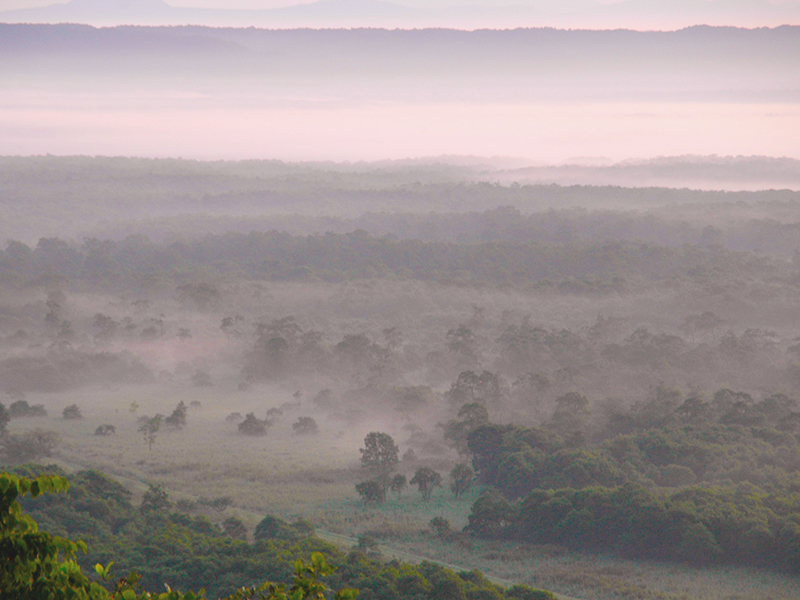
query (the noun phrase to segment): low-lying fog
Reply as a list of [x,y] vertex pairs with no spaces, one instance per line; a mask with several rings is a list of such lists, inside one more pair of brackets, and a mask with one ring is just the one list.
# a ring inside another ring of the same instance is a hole
[[601,157],[617,161],[628,158],[691,154],[800,156],[800,108],[796,104],[587,102],[560,104],[524,103],[440,103],[406,104],[388,102],[340,103],[335,99],[271,101],[267,98],[238,103],[210,102],[198,95],[194,97],[51,96],[8,91],[0,95],[0,137],[3,154],[116,155],[210,159],[283,158],[287,160],[322,160],[355,161],[443,155],[517,156],[552,164],[578,157]]

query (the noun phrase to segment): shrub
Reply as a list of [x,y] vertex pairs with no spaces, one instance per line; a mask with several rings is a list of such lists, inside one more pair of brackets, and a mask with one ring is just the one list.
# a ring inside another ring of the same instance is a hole
[[318,427],[316,421],[310,417],[300,417],[292,426],[294,433],[298,435],[318,434]]
[[231,516],[226,519],[223,523],[223,528],[226,535],[234,539],[242,540],[246,540],[247,534],[247,530],[243,522],[238,518]]
[[451,526],[448,520],[440,516],[432,518],[429,524],[429,528],[434,535],[441,538],[447,537],[452,531]]
[[247,414],[244,420],[238,424],[238,430],[241,434],[253,436],[261,436],[266,434],[267,428],[269,423],[265,420],[260,420],[255,417],[253,412]]
[[385,500],[385,489],[377,480],[370,480],[360,483],[355,486],[356,491],[359,495],[366,505],[371,504],[382,504]]
[[173,505],[169,500],[168,493],[159,485],[156,486],[150,485],[149,490],[144,494],[140,508],[143,511],[155,511],[168,510]]
[[50,456],[58,443],[58,437],[55,432],[37,429],[18,435],[8,435],[0,440],[0,455],[9,462],[14,463],[31,462],[43,457]]
[[94,434],[100,436],[104,436],[113,435],[116,433],[116,429],[113,425],[107,424],[102,424],[96,428]]
[[83,418],[83,416],[79,408],[75,403],[64,408],[62,414],[64,420],[79,420]]
[[298,540],[301,536],[299,532],[287,522],[273,515],[267,515],[256,527],[253,534],[256,541],[275,540],[280,540],[293,542]]
[[8,409],[10,419],[19,418],[43,417],[48,415],[43,405],[29,405],[27,401],[23,400],[17,400],[10,405]]

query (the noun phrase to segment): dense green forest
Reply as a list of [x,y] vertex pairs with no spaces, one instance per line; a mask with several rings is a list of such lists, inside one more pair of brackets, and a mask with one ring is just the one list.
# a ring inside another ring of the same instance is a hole
[[[490,599],[545,600],[555,597],[548,592],[517,585],[507,590],[493,584],[477,571],[458,573],[427,561],[417,566],[392,561],[380,562],[369,544],[345,552],[314,537],[313,526],[303,522],[290,524],[269,515],[255,528],[253,544],[243,540],[248,535],[243,524],[234,517],[226,518],[223,529],[206,518],[173,511],[168,494],[160,488],[151,488],[138,507],[132,506],[129,491],[118,483],[96,471],[83,471],[69,477],[69,488],[63,493],[51,493],[32,498],[22,497],[22,509],[35,519],[40,529],[49,534],[84,540],[89,550],[76,556],[77,563],[87,572],[94,572],[94,564],[113,564],[115,572],[126,574],[135,570],[141,576],[137,584],[146,590],[158,590],[168,583],[168,589],[204,588],[209,599],[227,596],[242,588],[254,588],[266,580],[286,584],[291,583],[297,561],[319,552],[334,570],[325,583],[334,589],[357,588],[359,599],[437,599],[469,600]],[[14,470],[15,474],[35,480],[43,475],[65,477],[64,473],[56,467],[25,465]],[[25,582],[16,582],[5,566],[0,568],[0,580],[10,585],[4,592],[25,595]],[[3,528],[0,546],[13,544],[18,531]],[[5,496],[17,490],[3,489],[3,508],[11,508]],[[56,597],[69,597],[68,585],[56,592]],[[42,575],[33,574],[30,591],[34,590]],[[17,555],[8,546],[8,556]]]

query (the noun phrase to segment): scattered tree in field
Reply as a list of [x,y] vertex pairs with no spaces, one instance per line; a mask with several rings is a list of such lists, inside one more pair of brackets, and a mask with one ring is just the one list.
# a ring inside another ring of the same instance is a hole
[[318,427],[316,421],[310,417],[300,417],[292,426],[294,433],[298,435],[318,434]]
[[229,414],[228,414],[225,420],[226,420],[227,423],[238,423],[242,421],[244,417],[238,412],[233,412]]
[[463,463],[458,463],[453,469],[450,474],[451,482],[451,490],[457,499],[471,489],[474,478],[474,472],[472,468]]
[[388,477],[391,472],[399,462],[399,450],[392,437],[385,433],[377,432],[370,432],[364,439],[365,448],[360,449],[362,467],[372,471],[382,483],[384,490],[388,482]]
[[402,474],[396,474],[392,479],[390,483],[390,488],[392,492],[396,493],[399,498],[402,494],[403,490],[407,487],[408,484],[406,476]]
[[355,486],[357,492],[363,501],[365,505],[374,504],[382,504],[385,500],[385,496],[386,494],[384,486],[376,480],[370,480],[360,483]]
[[148,449],[151,450],[152,446],[155,442],[162,423],[162,415],[156,415],[156,416],[145,420],[141,425],[138,430],[142,435],[145,441],[148,445]]
[[83,418],[83,416],[79,408],[76,404],[73,404],[64,408],[62,414],[64,420],[79,420]]
[[223,529],[226,535],[234,539],[245,541],[247,537],[247,530],[243,522],[239,519],[233,516],[226,518],[223,524]]
[[442,480],[441,475],[435,471],[427,467],[420,467],[415,473],[413,477],[410,481],[410,485],[417,485],[420,493],[425,501],[429,500],[435,488],[441,486]]
[[19,418],[43,417],[47,416],[47,412],[42,405],[29,405],[27,401],[20,399],[9,405],[8,412],[10,419]]
[[143,496],[140,508],[143,511],[161,511],[170,509],[172,507],[172,503],[170,502],[168,493],[159,485],[154,486],[150,485],[149,489]]
[[180,401],[172,413],[164,421],[167,426],[168,427],[173,430],[181,430],[186,424],[187,414],[188,410],[183,401]]
[[429,528],[434,535],[441,538],[447,537],[452,531],[451,526],[448,520],[440,516],[432,518],[429,524]]
[[244,420],[238,424],[238,431],[242,434],[252,436],[262,436],[266,434],[268,423],[266,420],[258,420],[253,412],[247,414]]
[[107,424],[102,424],[95,429],[94,435],[99,436],[107,436],[116,434],[116,429],[113,425]]

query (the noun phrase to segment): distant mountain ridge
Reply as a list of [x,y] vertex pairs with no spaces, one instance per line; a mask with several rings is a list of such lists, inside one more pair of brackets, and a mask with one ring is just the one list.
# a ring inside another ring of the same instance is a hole
[[481,28],[552,27],[601,29],[622,28],[671,30],[697,24],[756,27],[800,23],[800,0],[791,0],[775,3],[764,0],[717,0],[709,1],[687,0],[627,0],[609,4],[591,0],[575,0],[571,2],[555,2],[544,0],[522,4],[500,4],[493,6],[414,7],[382,0],[324,0],[271,9],[210,9],[174,7],[163,0],[71,0],[66,3],[32,9],[0,11],[0,23],[81,23],[99,26],[129,25],[179,25],[196,24],[213,26],[281,28],[336,28],[366,27],[411,28],[441,27],[471,29]]
[[[596,31],[538,29],[461,31],[440,29],[418,30],[355,29],[351,30],[273,30],[190,26],[97,28],[86,25],[0,25],[0,73],[7,83],[36,81],[37,86],[68,77],[107,77],[109,81],[146,81],[173,76],[175,81],[210,77],[252,89],[261,85],[276,90],[312,82],[316,93],[326,89],[329,97],[369,89],[373,97],[401,96],[427,89],[443,98],[486,100],[499,97],[552,98],[584,96],[626,98],[635,96],[698,99],[711,94],[720,99],[799,101],[800,97],[800,27],[787,26],[771,29],[750,29],[695,27],[674,32]],[[227,83],[216,89],[233,90]]]

